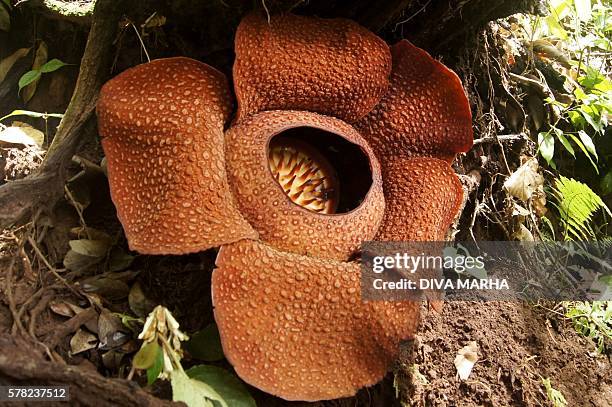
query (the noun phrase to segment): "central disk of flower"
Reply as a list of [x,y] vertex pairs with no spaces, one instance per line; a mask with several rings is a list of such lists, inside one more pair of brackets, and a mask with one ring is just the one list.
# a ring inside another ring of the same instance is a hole
[[315,149],[299,140],[291,139],[275,138],[270,145],[268,157],[271,173],[292,202],[311,211],[326,214],[333,214],[337,210],[339,198],[339,184],[336,172],[327,159]]

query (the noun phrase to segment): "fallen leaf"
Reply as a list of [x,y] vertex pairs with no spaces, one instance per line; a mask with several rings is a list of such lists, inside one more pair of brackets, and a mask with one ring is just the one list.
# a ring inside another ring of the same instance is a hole
[[125,269],[131,265],[135,258],[136,257],[125,252],[122,248],[118,247],[113,247],[110,252],[107,271],[112,272],[120,271]]
[[64,258],[63,263],[64,267],[69,270],[76,272],[85,272],[89,270],[94,266],[101,262],[102,257],[95,257],[83,255],[76,252],[72,250],[69,250]]
[[120,319],[107,309],[103,308],[98,319],[98,336],[100,340],[99,348],[105,350],[111,349],[119,347],[125,343],[130,339],[129,335],[125,332],[125,328]]
[[517,240],[520,241],[535,241],[533,235],[525,225],[521,223],[519,227],[519,230],[514,233],[512,237]]
[[538,173],[538,163],[536,158],[530,158],[509,177],[505,182],[503,187],[513,196],[525,202],[529,200],[535,191],[543,187],[544,177]]
[[132,286],[129,293],[128,300],[130,309],[139,317],[145,317],[155,308],[156,304],[152,301],[146,297],[139,282],[135,282]]
[[458,375],[461,380],[467,380],[471,373],[472,369],[474,365],[478,359],[478,346],[475,341],[471,341],[468,345],[464,347],[459,350],[455,359],[454,364],[457,370]]
[[123,299],[129,295],[129,286],[123,281],[107,277],[100,277],[96,276],[85,280],[80,284],[84,292],[91,293],[95,293],[105,299],[110,301]]
[[115,371],[115,370],[119,369],[122,360],[125,355],[126,354],[118,350],[110,350],[102,355],[102,363],[107,369]]
[[41,140],[44,140],[44,134],[33,128],[19,127],[12,126],[7,128],[0,132],[0,145],[13,145],[36,146],[42,145]]
[[54,301],[49,304],[49,308],[55,313],[62,316],[70,318],[84,310],[83,308],[65,301]]
[[45,140],[45,134],[41,131],[37,129],[26,123],[21,122],[17,121],[12,122],[12,127],[18,127],[23,131],[31,138],[35,141],[39,148],[42,148]]
[[7,74],[18,60],[26,56],[29,52],[31,48],[20,48],[12,54],[1,61],[0,62],[0,83],[5,79]]
[[80,328],[70,340],[71,352],[73,355],[92,349],[96,347],[97,340],[96,336]]
[[109,241],[99,240],[81,239],[79,240],[73,240],[69,241],[69,245],[72,250],[77,253],[83,255],[93,257],[104,257],[109,249]]

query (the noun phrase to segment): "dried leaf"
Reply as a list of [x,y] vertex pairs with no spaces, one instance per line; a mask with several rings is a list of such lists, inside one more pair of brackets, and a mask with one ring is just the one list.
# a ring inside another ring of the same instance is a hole
[[110,350],[102,355],[102,363],[107,369],[115,371],[115,370],[119,369],[122,360],[125,355],[122,351],[116,350]]
[[464,347],[459,350],[455,359],[454,362],[458,375],[461,380],[467,380],[471,373],[472,369],[474,365],[478,359],[478,346],[475,341],[471,341],[468,345]]
[[136,257],[127,253],[119,247],[113,247],[109,256],[108,269],[109,272],[114,272],[123,270],[127,268],[131,265],[135,258]]
[[109,241],[99,240],[79,239],[81,240],[71,240],[69,243],[71,250],[79,254],[92,257],[104,257],[109,249]]
[[5,145],[41,146],[44,139],[44,134],[36,129],[24,127],[8,127],[0,132],[0,146]]
[[504,184],[504,188],[513,196],[525,202],[529,200],[535,191],[543,187],[544,177],[538,173],[538,164],[537,159],[532,158],[528,160],[507,179]]
[[517,240],[520,241],[535,241],[533,235],[525,225],[521,223],[519,226],[519,230],[514,233],[512,237]]
[[20,48],[12,54],[1,61],[0,62],[0,83],[5,79],[7,74],[18,60],[26,56],[32,48]]
[[81,286],[84,291],[90,293],[95,293],[107,300],[113,301],[114,300],[119,300],[127,297],[129,292],[129,287],[125,282],[116,279],[105,277],[100,278],[96,276],[97,277],[90,278],[83,281]]
[[26,123],[16,121],[12,123],[12,127],[17,127],[24,132],[31,138],[35,141],[39,148],[42,148],[45,140],[45,136],[43,132],[37,129]]
[[66,301],[54,301],[49,304],[49,308],[55,313],[62,316],[70,318],[79,313],[83,311],[84,309],[76,305],[70,303]]
[[104,259],[101,257],[95,257],[83,255],[72,250],[69,250],[66,255],[63,261],[63,264],[66,269],[76,272],[85,272],[89,270],[94,266],[100,263]]
[[130,339],[129,335],[124,332],[125,328],[120,319],[107,309],[103,308],[98,319],[98,336],[100,340],[100,348],[105,350],[119,347],[125,343]]
[[70,340],[71,352],[73,355],[95,348],[97,341],[96,336],[80,328]]
[[145,317],[154,309],[156,304],[152,301],[146,297],[139,282],[135,282],[132,286],[130,290],[128,298],[130,309],[139,317]]

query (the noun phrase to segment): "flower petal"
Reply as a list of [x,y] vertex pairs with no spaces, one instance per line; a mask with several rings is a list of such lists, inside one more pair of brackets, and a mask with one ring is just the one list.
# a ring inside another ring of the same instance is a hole
[[448,163],[439,159],[422,157],[416,158],[397,157],[386,163],[384,177],[386,209],[384,218],[375,240],[386,241],[443,241],[448,230],[459,210],[463,196],[463,190],[458,178]]
[[326,19],[288,14],[272,16],[269,22],[261,14],[251,14],[244,18],[237,29],[235,44],[236,59],[233,70],[235,91],[238,101],[238,122],[251,114],[266,110],[306,110],[334,116],[352,122],[364,116],[378,103],[388,87],[388,80],[391,69],[391,58],[388,46],[382,39],[356,23],[346,19]]
[[356,124],[357,128],[371,145],[381,162],[399,153],[413,155],[426,155],[452,161],[457,153],[467,151],[471,148],[473,140],[470,107],[458,76],[423,50],[413,45],[408,40],[403,40],[392,47],[393,67],[391,78],[390,90],[372,112]]
[[419,302],[362,302],[360,296],[360,266],[356,263],[345,263],[280,252],[258,242],[245,240],[221,247],[212,278],[214,311],[225,355],[243,380],[267,392],[288,400],[305,400],[310,401],[350,396],[362,387],[374,384],[382,378],[398,354],[400,340],[411,337],[416,330],[419,318]]
[[[287,111],[270,111],[260,113],[230,128],[226,133],[226,146],[228,178],[241,212],[259,234],[261,239],[275,247],[290,252],[340,260],[346,260],[357,251],[361,243],[374,237],[384,211],[384,202],[379,165],[370,147],[351,126],[337,119],[309,112]],[[339,214],[323,214],[310,211],[292,202],[273,177],[268,164],[268,147],[270,139],[281,132],[298,127],[310,127],[324,130],[342,137],[346,140],[361,147],[369,158],[372,177],[372,185],[359,207],[347,213]]]
[[185,57],[158,60],[129,69],[110,81],[103,87],[97,109],[102,144],[107,158],[109,179],[113,199],[131,249],[148,254],[180,254],[198,251],[248,237],[253,239],[257,235],[236,209],[227,182],[224,162],[223,129],[231,111],[230,92],[224,75],[208,65]]

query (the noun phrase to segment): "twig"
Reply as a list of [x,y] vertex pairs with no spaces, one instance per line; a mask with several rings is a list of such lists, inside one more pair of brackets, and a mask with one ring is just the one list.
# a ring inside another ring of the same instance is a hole
[[78,297],[82,297],[82,295],[76,290],[58,273],[56,268],[51,265],[46,258],[42,253],[38,247],[35,241],[30,237],[26,238],[32,247],[39,258],[45,265],[52,274],[63,284]]
[[7,273],[5,281],[5,286],[6,296],[9,304],[9,309],[13,318],[13,327],[10,334],[15,334],[17,330],[21,331],[25,336],[26,332],[21,322],[21,321],[18,317],[18,313],[13,295],[12,289],[13,271],[15,264],[15,257],[13,257],[10,262]]

